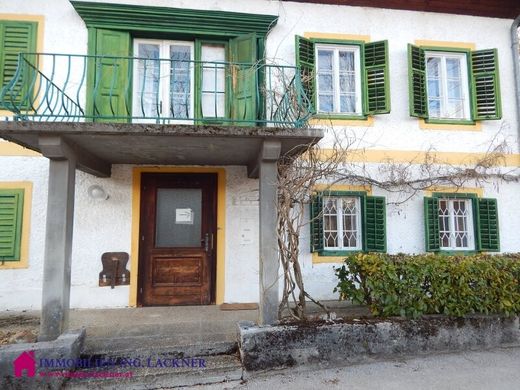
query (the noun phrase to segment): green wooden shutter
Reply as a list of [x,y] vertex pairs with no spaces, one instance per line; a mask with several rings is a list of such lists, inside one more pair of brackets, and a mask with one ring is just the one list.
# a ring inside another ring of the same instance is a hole
[[257,59],[257,38],[255,33],[251,33],[230,40],[231,63],[233,61],[232,72],[232,93],[231,118],[237,120],[236,125],[254,125],[257,118],[257,67],[256,63]]
[[95,116],[95,121],[126,122],[131,114],[131,101],[132,65],[129,59],[120,57],[129,57],[131,53],[131,38],[129,32],[95,29],[89,33],[89,39],[94,41],[89,43],[89,54],[107,57],[99,57],[94,61],[89,62],[90,81],[87,85],[87,97],[91,99],[87,104],[88,114]]
[[0,190],[0,261],[20,261],[20,255],[21,237],[22,227],[24,190]]
[[425,237],[426,251],[431,252],[435,252],[440,250],[440,243],[439,220],[439,207],[438,198],[426,197],[424,199],[425,232]]
[[296,51],[296,63],[300,70],[301,83],[308,98],[315,108],[315,94],[316,90],[315,81],[315,46],[313,41],[299,36],[295,36]]
[[497,202],[496,199],[491,199],[481,198],[476,200],[477,206],[477,221],[476,228],[478,236],[478,249],[481,251],[500,251],[499,229],[498,220]]
[[[36,53],[37,31],[38,24],[34,22],[10,21],[0,21],[0,89],[8,85],[14,78],[17,72],[19,57],[19,53]],[[8,109],[14,105],[25,108],[29,107],[33,99],[32,93],[33,89],[31,86],[34,82],[33,80],[35,74],[33,69],[26,65],[20,68],[23,70],[19,75],[16,83],[11,90],[13,92],[5,96],[6,102],[4,108]]]
[[409,82],[409,107],[411,116],[426,118],[428,117],[427,98],[425,59],[425,54],[423,49],[414,45],[408,44],[408,64],[409,68],[408,72]]
[[322,213],[323,207],[323,198],[322,194],[312,195],[311,201],[310,220],[310,225],[311,235],[310,239],[311,245],[311,252],[316,252],[324,250],[323,233],[323,217]]
[[372,196],[365,196],[364,215],[364,232],[365,250],[369,252],[386,252],[386,202],[384,197]]
[[498,58],[496,49],[474,51],[471,53],[472,89],[473,120],[497,120],[502,118],[501,107],[498,69]]
[[388,41],[383,41],[367,43],[364,46],[364,102],[365,115],[384,114],[390,112],[389,74],[388,69]]

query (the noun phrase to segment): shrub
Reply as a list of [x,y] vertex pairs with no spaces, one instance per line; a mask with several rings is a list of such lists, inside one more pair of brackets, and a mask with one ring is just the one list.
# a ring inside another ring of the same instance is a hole
[[514,315],[520,313],[520,254],[492,255],[481,254],[469,256],[451,256],[435,254],[419,255],[391,255],[370,253],[349,255],[341,267],[334,269],[339,280],[334,292],[340,292],[340,299],[347,299],[356,304],[364,304],[369,306],[372,313],[377,316],[391,316],[416,317],[426,314],[441,314],[459,317],[473,313]]

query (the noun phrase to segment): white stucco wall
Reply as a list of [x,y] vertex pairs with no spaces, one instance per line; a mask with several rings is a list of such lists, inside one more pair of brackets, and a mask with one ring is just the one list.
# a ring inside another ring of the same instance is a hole
[[[358,141],[357,146],[375,150],[410,151],[485,152],[496,133],[508,142],[511,152],[519,153],[513,70],[509,31],[512,20],[369,8],[296,3],[267,0],[238,1],[234,0],[153,0],[148,5],[220,10],[278,15],[278,23],[268,37],[266,49],[267,57],[281,64],[295,64],[294,35],[315,32],[335,34],[369,35],[372,41],[389,39],[391,114],[375,116],[373,125],[346,128]],[[477,49],[497,48],[499,55],[503,119],[499,121],[483,121],[481,131],[421,130],[417,120],[408,115],[408,72],[406,46],[416,40],[427,40],[475,43]],[[109,251],[122,251],[130,253],[131,237],[131,197],[132,165],[115,165],[110,179],[99,179],[79,171],[77,177],[72,274],[71,307],[121,307],[129,304],[129,286],[121,286],[114,289],[98,287],[98,275],[101,269],[101,253]],[[224,302],[254,302],[258,300],[258,181],[247,178],[246,167],[227,167],[226,204],[225,283]],[[44,244],[48,162],[42,157],[0,157],[0,181],[33,181],[33,191],[29,269],[0,270],[0,309],[36,309],[40,307]],[[67,0],[27,0],[19,2],[0,0],[0,13],[45,15],[43,51],[49,53],[87,54],[87,31],[81,19]],[[405,252],[416,253],[424,252],[423,213],[422,194],[402,205],[387,207],[387,240],[389,253]],[[501,247],[504,252],[520,251],[520,205],[517,201],[520,184],[484,184],[484,196],[498,199],[500,223]],[[307,228],[302,238],[302,265],[307,288],[312,295],[321,299],[334,297],[332,292],[335,282],[331,264],[313,264],[309,248],[309,233]],[[103,185],[111,197],[105,201],[94,201],[87,196],[87,188],[93,184]],[[390,203],[395,199],[395,195],[373,189],[374,195],[384,195]],[[142,0],[125,0],[127,4],[143,5]],[[332,129],[328,129],[325,145],[330,141]],[[46,62],[44,72],[52,64]]]

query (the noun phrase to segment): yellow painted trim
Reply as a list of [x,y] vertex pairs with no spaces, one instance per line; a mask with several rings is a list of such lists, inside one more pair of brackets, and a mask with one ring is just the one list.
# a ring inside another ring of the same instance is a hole
[[15,156],[38,157],[43,156],[39,153],[9,141],[1,142],[0,140],[0,156]]
[[311,118],[309,121],[309,125],[324,126],[353,126],[372,127],[374,123],[374,119],[373,116],[370,116],[365,119],[356,120],[354,119],[338,119],[316,118]]
[[336,184],[332,185],[324,184],[316,184],[313,188],[313,190],[318,192],[327,191],[362,191],[366,192],[368,196],[372,195],[372,187],[368,185],[350,185]]
[[368,35],[343,34],[339,33],[333,33],[311,32],[305,32],[303,37],[310,39],[326,39],[349,40],[354,40],[359,41],[370,42],[370,36]]
[[226,172],[224,168],[201,167],[177,167],[148,166],[144,167],[134,167],[132,175],[132,211],[131,234],[131,272],[130,285],[129,306],[134,307],[137,305],[138,264],[139,252],[139,234],[140,212],[141,178],[141,174],[145,172],[158,173],[217,173],[217,225],[216,282],[216,295],[215,300],[217,305],[224,303],[225,283],[225,229],[226,207]]
[[458,131],[473,131],[475,132],[482,131],[482,126],[481,122],[477,122],[474,124],[463,125],[461,124],[449,124],[431,123],[427,123],[423,118],[419,118],[419,128],[423,130],[435,130]]
[[[379,163],[410,163],[419,164],[424,163],[428,153],[424,151],[382,150],[370,150],[358,149],[349,151],[347,157],[347,161],[352,162]],[[432,151],[428,155],[440,164],[465,165],[470,165],[485,157],[485,153],[442,152]],[[498,166],[520,167],[520,154],[506,154]],[[327,159],[333,152],[331,149],[321,149],[322,159]]]
[[33,186],[32,182],[26,181],[22,181],[18,182],[0,182],[0,189],[24,189],[24,200],[22,222],[22,226],[20,256],[20,261],[6,261],[2,266],[2,262],[0,260],[0,270],[5,269],[20,269],[29,267],[29,247],[30,231],[31,219],[32,197],[32,190]]
[[[36,53],[44,53],[44,36],[45,20],[45,16],[41,15],[23,14],[4,14],[0,13],[0,20],[21,21],[38,22],[37,32]],[[0,116],[7,116],[12,117],[13,113],[8,110],[0,110]],[[44,57],[40,59],[39,65],[40,69],[43,69],[43,65]],[[39,87],[38,83],[36,83],[33,90],[37,91]],[[33,103],[36,108],[39,104],[37,100]]]
[[452,48],[457,48],[475,50],[476,46],[475,43],[469,42],[459,42],[447,41],[427,40],[414,40],[414,44],[418,46],[443,47]]
[[343,262],[346,257],[347,256],[320,256],[317,252],[313,252],[312,255],[312,264],[316,264],[335,263],[343,263]]
[[454,187],[436,186],[424,191],[425,196],[431,197],[435,192],[448,193],[458,193],[462,194],[465,193],[476,194],[480,198],[482,198],[484,194],[483,188],[478,188],[462,187],[458,188]]

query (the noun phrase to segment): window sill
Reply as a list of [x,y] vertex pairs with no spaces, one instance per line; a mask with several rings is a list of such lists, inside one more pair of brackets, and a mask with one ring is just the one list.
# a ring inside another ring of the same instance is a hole
[[312,117],[309,121],[309,125],[332,126],[358,126],[369,127],[373,126],[374,120],[373,116],[355,116],[335,115],[317,114]]
[[476,122],[469,120],[458,121],[452,120],[441,120],[433,119],[425,120],[421,118],[419,121],[419,128],[423,130],[435,130],[458,131],[482,131],[482,127],[480,122]]
[[4,269],[25,269],[29,268],[28,262],[26,261],[6,261],[2,264],[1,260],[0,262],[0,271]]
[[465,256],[474,255],[480,253],[478,250],[446,250],[442,249],[442,250],[433,253],[437,253],[441,255],[452,256]]
[[324,250],[326,251],[314,252],[312,254],[312,264],[335,263],[343,263],[343,262],[347,256],[352,254],[364,252],[362,250],[340,251],[328,251]]

